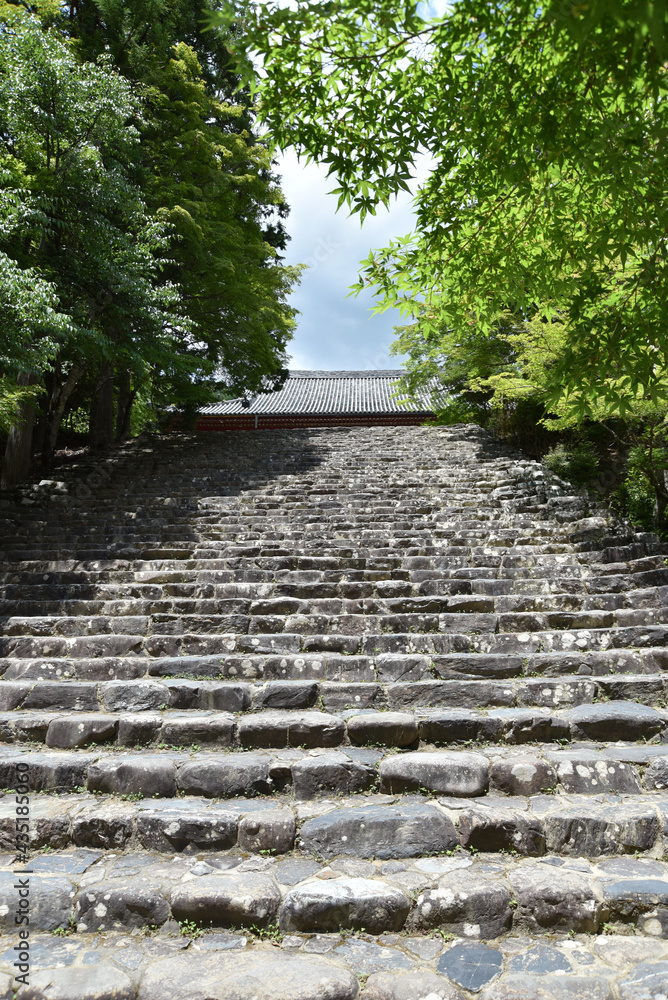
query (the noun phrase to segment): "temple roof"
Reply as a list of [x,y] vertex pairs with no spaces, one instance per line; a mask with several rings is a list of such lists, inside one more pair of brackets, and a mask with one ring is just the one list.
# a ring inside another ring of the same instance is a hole
[[245,402],[242,397],[205,406],[198,411],[203,415],[300,414],[431,413],[433,408],[427,393],[419,396],[419,402],[402,405],[394,397],[396,390],[395,382],[406,372],[397,370],[332,371],[291,371],[281,390],[257,395]]

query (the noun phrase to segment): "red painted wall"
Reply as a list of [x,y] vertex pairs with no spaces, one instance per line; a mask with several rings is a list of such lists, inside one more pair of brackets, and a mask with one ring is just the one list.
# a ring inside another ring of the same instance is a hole
[[[420,425],[434,414],[407,413],[403,414],[343,414],[339,415],[313,414],[257,415],[257,426],[255,415],[205,415],[199,416],[195,425],[195,431],[251,430],[256,429],[267,429],[313,427],[400,425]],[[179,430],[178,417],[168,429]]]

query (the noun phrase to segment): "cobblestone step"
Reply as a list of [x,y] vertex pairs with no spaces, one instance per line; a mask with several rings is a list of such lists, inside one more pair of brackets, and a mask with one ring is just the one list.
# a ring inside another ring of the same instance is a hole
[[[123,932],[103,932],[99,935],[77,934],[60,940],[39,931],[33,936],[34,972],[31,981],[39,996],[101,999],[113,982],[115,1000],[171,1000],[175,995],[197,1000],[285,1000],[404,1000],[429,996],[441,1000],[461,1000],[472,995],[484,1000],[614,1000],[633,1000],[665,994],[668,945],[654,937],[627,936],[629,928],[618,922],[599,935],[556,932],[544,941],[522,932],[488,944],[457,936],[445,942],[440,934],[386,933],[377,937],[361,932],[272,935],[273,940],[262,940],[260,928],[242,933],[214,929],[198,937],[175,934],[171,920],[145,935],[140,940]],[[7,951],[0,959],[0,982],[8,991],[14,974],[15,953]]]
[[115,711],[106,707],[127,704],[128,699],[118,687],[105,688],[94,712],[88,708],[85,689],[65,693],[63,701],[70,700],[76,706],[60,712],[51,708],[0,712],[0,736],[4,742],[29,740],[60,748],[105,744],[124,746],[172,744],[255,747],[373,745],[401,748],[434,744],[441,745],[468,738],[504,743],[589,739],[647,740],[668,737],[668,711],[628,701],[608,701],[592,704],[583,703],[564,710],[552,710],[548,707],[498,708],[461,715],[461,709],[432,709],[421,712],[361,710],[355,708],[336,714],[316,710],[280,709],[243,713],[247,692],[243,686],[227,685],[211,695],[220,708],[227,704],[227,710],[198,709],[194,711],[152,710],[152,702],[169,693],[146,684],[140,711]]
[[602,792],[635,794],[668,789],[668,749],[665,745],[620,743],[609,745],[578,742],[571,746],[556,744],[536,744],[520,749],[468,741],[464,744],[453,741],[448,750],[392,753],[385,747],[364,748],[349,746],[332,750],[300,748],[222,752],[199,747],[196,751],[172,749],[135,750],[132,755],[106,753],[100,748],[40,751],[18,744],[4,750],[0,759],[0,787],[9,790],[16,785],[17,766],[26,771],[29,787],[38,792],[88,791],[141,798],[201,795],[216,799],[279,793],[298,800],[380,791],[384,793],[417,792],[472,798],[505,795],[510,803],[519,801],[518,796],[557,794],[597,795]]
[[[169,598],[186,598],[181,603],[192,609],[191,617],[209,618],[214,604],[218,614],[234,614],[253,619],[270,617],[279,631],[289,631],[289,619],[295,615],[315,616],[323,624],[322,631],[335,631],[341,616],[352,619],[351,629],[358,633],[374,631],[374,624],[386,630],[395,624],[407,623],[414,630],[447,632],[466,625],[471,632],[539,632],[551,629],[610,629],[624,626],[661,624],[668,621],[668,608],[657,607],[568,610],[529,610],[521,597],[511,601],[479,595],[410,593],[410,585],[392,581],[390,587],[377,588],[396,593],[408,591],[403,597],[370,596],[354,598],[326,597],[309,599],[291,594],[279,594],[256,584],[249,584],[244,589],[255,589],[255,600],[240,596],[238,584],[232,593],[226,585],[211,584],[158,586],[154,585],[119,587],[115,596],[102,587],[94,600],[96,627],[104,632],[104,618],[114,618],[113,609],[121,608],[123,618],[129,615],[128,601],[142,608],[139,617],[152,618],[178,610],[178,602]],[[77,617],[89,617],[74,613],[66,623],[44,622],[38,614],[24,617],[10,615],[3,623],[3,632],[10,635],[50,634],[49,625],[55,626],[56,634],[65,626],[68,635],[76,635]],[[1,640],[5,656],[12,650],[5,640]],[[358,584],[348,584],[346,590],[361,590]],[[142,623],[154,631],[158,622]],[[462,614],[486,617],[460,619]],[[84,635],[92,625],[83,621]],[[110,621],[106,631],[116,631]],[[21,591],[25,587],[17,584],[14,589]],[[518,610],[507,611],[513,603]],[[246,622],[249,629],[256,623]],[[225,622],[215,623],[224,628]]]
[[[85,659],[105,657],[218,655],[222,657],[233,651],[267,645],[274,637],[274,648],[280,649],[285,637],[291,652],[300,652],[302,646],[314,646],[312,639],[317,638],[326,646],[345,638],[357,639],[357,649],[378,651],[389,645],[400,645],[389,637],[411,635],[413,648],[429,649],[436,655],[433,664],[436,674],[463,673],[474,675],[488,672],[490,665],[475,661],[483,654],[499,657],[565,653],[609,653],[614,650],[661,648],[668,645],[668,624],[633,624],[596,628],[530,629],[530,625],[545,626],[543,616],[499,616],[515,619],[505,623],[523,631],[489,632],[489,626],[496,624],[495,617],[484,613],[461,613],[425,615],[400,614],[382,616],[305,614],[248,616],[240,614],[219,615],[215,610],[209,617],[209,632],[187,632],[189,623],[200,629],[203,622],[170,620],[166,613],[163,621],[155,622],[149,634],[145,615],[123,616],[112,632],[95,631],[94,621],[88,634],[58,635],[7,636],[0,638],[0,655],[13,660],[38,659]],[[627,621],[644,616],[646,612],[630,612]],[[509,660],[504,669],[517,673],[513,661]]]
[[[59,484],[32,484],[0,498],[0,845],[0,932],[9,945],[0,956],[0,995],[12,996],[17,869],[28,868],[32,898],[31,986],[18,989],[18,1000],[389,1000],[657,1000],[668,991],[668,889],[665,832],[668,827],[668,546],[621,521],[599,504],[475,428],[358,428],[174,436],[126,445],[116,454],[73,463]],[[23,865],[15,863],[18,771],[30,786],[31,844]]]
[[[479,798],[408,796],[374,793],[284,804],[280,799],[258,797],[215,800],[193,796],[185,798],[154,798],[137,801],[131,793],[122,801],[115,797],[82,793],[34,795],[31,811],[31,849],[64,848],[70,845],[124,851],[139,849],[192,853],[199,851],[226,851],[236,847],[279,854],[293,852],[328,859],[340,856],[385,860],[437,855],[458,849],[503,851],[534,857],[549,855],[589,859],[620,854],[663,856],[665,823],[668,800],[665,792],[646,791],[641,794],[616,793],[486,797]],[[0,805],[0,848],[11,852],[15,843],[15,815],[12,801],[1,800]]]
[[[514,653],[451,653],[442,651],[458,647],[460,637],[467,646],[470,637],[455,635],[384,634],[377,636],[299,636],[292,633],[227,635],[219,639],[225,651],[212,654],[203,652],[197,635],[191,636],[185,647],[170,636],[163,637],[167,644],[150,647],[155,655],[103,656],[6,658],[0,661],[4,681],[21,679],[126,680],[144,677],[166,677],[259,680],[323,680],[349,682],[414,682],[430,680],[464,681],[571,676],[601,676],[627,674],[659,674],[665,669],[668,658],[666,646],[631,649],[613,648],[588,651],[573,644],[569,650],[531,653],[529,640]],[[125,650],[141,643],[141,638],[119,635],[115,638],[125,641]],[[447,691],[447,685],[436,684],[433,691]],[[102,648],[92,649],[89,643],[90,652],[103,652]],[[161,656],[164,651],[175,655]]]
[[[498,939],[513,933],[597,933],[600,929],[654,931],[668,919],[668,864],[657,860],[615,856],[591,862],[547,856],[533,860],[492,853],[479,856],[455,848],[449,857],[404,857],[400,860],[333,859],[330,864],[301,855],[284,860],[253,854],[211,852],[199,858],[143,850],[108,859],[99,849],[81,849],[37,857],[30,868],[41,902],[32,919],[35,930],[54,931],[74,926],[79,934],[134,930],[148,925],[156,930],[169,922],[199,928],[263,930],[274,924],[284,934],[330,934],[342,931],[365,931],[370,937],[404,931],[414,936],[436,931],[469,939]],[[0,913],[11,904],[14,877],[10,868],[0,868]],[[267,822],[269,813],[249,812],[240,822],[242,840],[251,840],[250,830]],[[413,806],[415,819],[430,807]]]
[[[173,708],[192,710],[222,708],[237,712],[273,708],[306,708],[317,704],[328,710],[417,708],[567,708],[578,705],[632,700],[662,708],[668,699],[668,678],[661,674],[633,674],[591,677],[578,676],[508,678],[501,681],[472,680],[360,681],[306,679],[302,680],[264,680],[271,672],[272,658],[265,657],[257,680],[224,681],[168,678],[148,673],[139,678],[74,682],[70,676],[47,680],[5,680],[0,683],[0,711],[9,712],[20,709],[84,711],[111,710],[151,711]],[[377,658],[346,656],[343,665],[352,674],[358,665],[361,675],[372,669],[378,674],[420,675],[426,656],[382,653]],[[334,674],[335,658],[322,657],[323,665],[330,663]],[[100,678],[108,675],[103,662]]]

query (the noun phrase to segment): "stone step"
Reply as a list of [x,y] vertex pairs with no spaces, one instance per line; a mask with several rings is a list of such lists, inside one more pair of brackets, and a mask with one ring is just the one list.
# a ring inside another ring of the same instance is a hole
[[[33,954],[30,995],[71,1000],[107,997],[109,984],[114,983],[113,1000],[171,1000],[175,996],[201,1000],[329,1000],[403,1000],[428,997],[443,1000],[460,1000],[473,994],[483,1000],[583,1000],[637,999],[665,995],[668,945],[656,936],[661,920],[646,916],[642,924],[646,937],[633,936],[634,926],[621,920],[601,923],[602,933],[597,935],[560,930],[569,918],[558,912],[550,939],[548,926],[535,933],[521,917],[515,929],[492,945],[467,937],[449,934],[438,927],[426,933],[406,930],[374,936],[358,930],[323,933],[282,933],[276,925],[239,932],[215,928],[202,931],[191,921],[178,924],[169,919],[157,930],[145,931],[141,941],[124,931],[103,932],[102,936],[65,931],[63,940],[35,930],[29,939]],[[351,879],[337,869],[343,913],[350,911],[350,880],[361,881],[357,868],[350,867]],[[0,956],[0,982],[9,990],[14,974],[15,952]],[[647,904],[647,898],[635,905],[634,916]],[[275,875],[280,889],[290,887]],[[546,909],[546,916],[559,908],[557,904]],[[564,871],[561,884],[567,883],[568,870]],[[646,869],[639,869],[641,885]],[[139,860],[134,872],[143,870]]]
[[[0,735],[6,744],[28,740],[60,748],[83,747],[96,744],[124,746],[197,745],[250,748],[289,747],[387,746],[399,748],[450,744],[453,740],[472,739],[511,744],[579,740],[649,740],[655,737],[668,741],[668,711],[626,701],[607,701],[594,704],[580,704],[568,709],[532,708],[499,708],[476,712],[470,710],[438,708],[409,711],[381,711],[354,708],[337,714],[313,709],[271,709],[234,716],[233,711],[202,709],[192,712],[170,709],[160,712],[146,708],[141,712],[68,710],[20,710],[0,713]],[[233,710],[239,711],[245,691],[230,685],[224,693]],[[106,698],[122,702],[124,697],[111,690]]]
[[[474,427],[447,428],[359,427],[170,436],[131,443],[118,453],[63,468],[63,487],[30,483],[0,498],[0,547],[7,555],[0,583],[0,838],[6,851],[0,919],[14,944],[16,795],[19,773],[29,778],[32,984],[18,990],[17,1000],[138,1000],[325,1000],[548,1000],[633,1000],[668,993],[661,937],[668,936],[668,869],[663,861],[668,797],[668,572],[665,543],[617,519],[596,502]],[[0,958],[0,996],[16,974],[11,944]]]
[[[568,708],[579,705],[625,701],[634,701],[646,705],[665,706],[668,694],[668,675],[629,674],[620,675],[507,678],[501,681],[473,680],[399,680],[394,682],[367,680],[263,680],[261,676],[251,680],[201,680],[161,677],[148,674],[141,678],[79,681],[66,677],[50,680],[1,680],[0,685],[0,711],[30,710],[107,711],[158,711],[162,709],[244,711],[270,709],[310,708],[318,704],[333,712],[350,709],[409,710],[416,708]],[[361,674],[368,673],[370,665],[381,678],[387,671],[400,677],[403,666],[408,674],[419,669],[421,658],[382,654],[369,664],[370,658],[346,656],[344,666],[353,674],[356,660]],[[269,658],[265,658],[265,674],[271,675]],[[325,666],[331,658],[323,656]]]
[[[187,924],[190,929],[275,928],[283,935],[362,931],[375,936],[403,931],[416,936],[434,931],[471,940],[499,939],[511,934],[597,933],[600,929],[652,931],[663,923],[655,908],[668,900],[668,865],[662,861],[615,856],[597,861],[573,861],[549,857],[529,861],[487,852],[483,859],[454,848],[451,857],[421,857],[371,861],[335,858],[331,864],[303,857],[281,860],[256,854],[210,854],[203,858],[173,856],[154,846],[107,860],[99,850],[84,848],[35,858],[29,880],[39,893],[40,905],[30,923],[35,930],[53,931],[75,927],[78,935],[135,930],[148,924],[157,929],[166,924]],[[240,819],[241,849],[252,850],[250,830],[268,824],[270,813],[251,813]],[[11,899],[15,876],[8,866],[0,871],[3,910]],[[433,806],[398,807],[406,830]]]
[[[620,854],[662,856],[668,797],[661,792],[645,791],[642,795],[619,793],[516,796],[487,796],[478,799],[373,793],[290,803],[271,797],[215,799],[197,797],[136,799],[84,793],[32,796],[30,846],[35,852],[46,846],[54,850],[75,846],[117,851],[150,850],[175,853],[220,852],[237,848],[285,855],[295,849],[305,855],[329,860],[341,856],[384,861],[446,854],[456,850],[505,852],[531,857],[559,854],[565,858],[591,859]],[[10,852],[15,850],[15,803],[6,796],[0,802],[0,849]]]
[[[445,539],[428,554],[413,553],[402,547],[401,551],[390,544],[389,535],[377,536],[373,549],[357,537],[354,552],[339,539],[328,543],[314,534],[308,553],[294,549],[303,549],[303,543],[287,552],[293,565],[284,566],[286,555],[279,556],[270,551],[265,556],[257,556],[257,546],[245,553],[247,563],[252,564],[258,558],[262,558],[265,568],[287,569],[339,569],[336,558],[337,552],[342,560],[375,558],[374,553],[381,549],[388,557],[400,560],[407,569],[438,571],[449,567],[451,561],[495,556],[500,560],[505,550],[496,543],[492,551],[485,545],[464,546],[461,539]],[[66,558],[60,552],[54,559],[47,559],[40,548],[36,557],[19,560],[11,572],[42,572],[95,571],[97,567],[102,572],[116,568],[140,571],[159,569],[182,572],[199,568],[201,562],[210,559],[171,559],[163,555],[152,559],[132,558],[107,553],[92,565],[84,559]],[[600,575],[640,572],[661,568],[660,560],[653,560],[648,567],[646,560],[602,562],[605,551],[587,549],[577,553],[579,563]],[[534,551],[578,551],[578,545],[555,543],[552,539],[554,525],[548,522],[540,536],[532,521],[532,527],[523,529],[526,534],[520,538],[518,548]],[[218,560],[221,569],[238,566],[241,556],[228,553],[231,546],[227,546],[228,554]],[[305,559],[309,560],[310,566],[294,565]]]
[[[186,614],[194,616],[207,616],[224,613],[230,606],[229,601],[256,599],[294,600],[292,596],[275,597],[270,584],[250,582],[245,583],[202,585],[201,591],[214,591],[218,597],[167,597],[159,600],[129,597],[113,600],[93,598],[46,600],[18,599],[0,600],[0,620],[19,618],[105,617]],[[580,590],[577,594],[558,595],[554,602],[551,589],[546,585],[542,596],[532,598],[538,616],[544,612],[551,615],[554,622],[565,624],[569,620],[561,616],[569,614],[600,615],[600,621],[608,620],[605,616],[610,611],[619,624],[652,623],[651,619],[660,620],[666,617],[665,608],[624,607],[629,603],[622,594],[608,593],[591,596]],[[527,605],[523,588],[515,588],[515,596],[510,603],[507,596],[503,602],[487,589],[479,594],[474,581],[456,580],[446,589],[453,597],[450,605],[454,607],[454,598],[472,596],[478,599],[487,595],[502,614],[535,612]],[[400,593],[411,585],[403,586],[398,570],[396,579],[387,581],[385,586],[378,588],[368,584],[351,583],[337,587],[351,599],[359,597],[366,598],[369,590]],[[514,629],[526,628],[533,620],[540,628],[548,627],[546,619],[536,618],[517,619]],[[504,618],[504,625],[512,626],[512,618]],[[575,604],[584,606],[582,611],[576,609]],[[420,597],[425,603],[429,597]],[[311,610],[317,612],[312,603]]]
[[[0,601],[0,608],[5,616],[0,622],[0,634],[34,634],[32,623],[38,634],[81,634],[72,631],[79,617],[86,620],[85,630],[116,631],[124,626],[111,624],[104,619],[132,616],[157,619],[170,614],[186,614],[195,619],[228,612],[233,606],[243,612],[253,600],[301,597],[303,588],[254,581],[254,571],[247,571],[247,582],[220,583],[206,580],[207,571],[202,571],[202,589],[215,584],[216,598],[191,598],[173,597],[156,602],[137,598],[34,601],[30,599]],[[656,600],[651,607],[652,594],[665,588],[652,588],[621,593],[584,594],[553,594],[548,590],[541,596],[503,593],[499,596],[498,580],[478,581],[459,580],[440,583],[438,589],[455,596],[488,596],[493,602],[493,614],[548,614],[557,627],[566,627],[578,618],[568,619],[564,615],[614,613],[615,620],[622,624],[651,624],[666,617],[665,605]],[[350,600],[399,594],[414,596],[416,587],[422,594],[424,585],[403,581],[400,570],[395,570],[393,579],[374,581],[350,581],[324,586],[332,588],[339,595]],[[518,627],[529,622],[542,623],[540,618],[518,620]],[[198,623],[190,626],[191,631],[201,631]],[[661,594],[661,601],[668,599],[668,594]],[[64,626],[63,617],[72,623]]]
[[[659,603],[648,607],[653,591],[637,590],[619,597],[613,593],[587,596],[565,594],[539,598],[514,595],[473,594],[451,581],[432,581],[415,585],[398,577],[390,580],[366,581],[345,581],[337,584],[295,585],[255,581],[220,583],[203,578],[197,583],[144,583],[140,584],[39,586],[30,587],[31,598],[50,593],[49,605],[59,600],[56,591],[63,590],[62,601],[70,606],[91,597],[97,606],[114,608],[121,602],[135,601],[149,606],[173,599],[218,602],[221,612],[255,616],[260,615],[313,614],[363,616],[424,613],[448,615],[478,613],[498,616],[486,622],[488,631],[539,631],[548,629],[607,628],[630,624],[654,624],[668,618],[668,608]],[[29,634],[30,618],[38,618],[38,632],[45,635],[50,615],[13,614],[2,622],[3,634],[17,634],[18,619],[25,619],[21,634]],[[27,584],[13,584],[5,589],[25,593]]]
[[[19,773],[34,792],[89,792],[141,799],[201,796],[217,799],[279,795],[284,806],[299,801],[379,791],[388,794],[420,792],[478,799],[481,806],[503,796],[510,807],[525,802],[520,796],[567,793],[580,795],[631,794],[668,790],[668,745],[651,744],[538,744],[522,749],[482,743],[472,750],[468,740],[464,749],[388,752],[387,748],[367,748],[256,750],[224,752],[204,748],[191,752],[173,749],[135,750],[132,755],[110,752],[105,748],[39,751],[17,744],[0,752],[0,788],[15,789]],[[460,709],[463,722],[468,714]]]
[[[555,678],[564,676],[603,677],[611,675],[659,674],[668,668],[667,647],[582,649],[574,642],[569,651],[531,652],[530,635],[519,653],[442,652],[460,647],[470,650],[470,636],[402,633],[360,636],[322,635],[303,636],[285,633],[264,634],[254,633],[221,636],[223,652],[215,654],[198,653],[198,635],[190,636],[185,653],[182,639],[169,635],[162,638],[172,645],[152,647],[151,657],[131,653],[133,642],[128,636],[103,637],[125,640],[131,655],[81,657],[10,657],[0,660],[4,680],[128,680],[150,677],[250,680],[313,681],[376,683],[434,681],[433,692],[440,698],[444,682],[511,680],[515,678]],[[181,649],[179,654],[160,656],[160,650]],[[144,638],[135,637],[135,645]]]
[[[370,652],[425,650],[439,654],[432,659],[433,674],[444,676],[450,673],[487,674],[490,664],[482,655],[499,657],[565,653],[578,654],[664,648],[668,643],[668,624],[647,624],[543,631],[520,626],[545,625],[544,616],[528,615],[496,616],[484,613],[455,612],[435,614],[352,615],[302,614],[211,615],[208,624],[219,632],[186,632],[190,616],[166,617],[147,635],[146,615],[120,616],[116,631],[79,635],[13,635],[0,637],[1,655],[8,660],[55,658],[62,659],[179,655],[225,656],[234,651],[263,651],[265,646],[275,651],[298,652],[302,649],[331,648]],[[516,660],[498,660],[513,674],[520,672]],[[514,626],[515,630],[490,631],[491,625]],[[261,610],[271,610],[263,601]],[[201,619],[193,623],[201,627]]]

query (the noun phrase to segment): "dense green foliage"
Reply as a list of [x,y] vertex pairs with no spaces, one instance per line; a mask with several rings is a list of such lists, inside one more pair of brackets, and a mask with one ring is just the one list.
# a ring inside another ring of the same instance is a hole
[[282,265],[279,253],[287,238],[280,219],[287,213],[266,145],[254,138],[249,95],[236,95],[225,40],[203,30],[202,14],[215,8],[215,2],[85,0],[67,5],[42,0],[28,10],[22,5],[0,2],[0,424],[7,429],[21,403],[39,405],[37,431],[48,463],[65,412],[88,409],[92,444],[106,444],[129,431],[134,400],[193,407],[221,392],[236,393],[280,384],[285,375],[285,348],[294,324],[294,312],[285,301],[299,270]]
[[665,304],[668,294],[668,159],[667,44],[668,10],[663,3],[615,0],[538,4],[529,0],[459,0],[438,17],[427,17],[417,0],[303,0],[291,8],[272,3],[228,3],[216,23],[238,26],[234,45],[240,70],[259,90],[262,119],[276,140],[328,165],[343,203],[362,216],[406,187],[423,153],[430,158],[431,172],[417,193],[417,230],[368,255],[357,286],[376,289],[380,309],[398,305],[408,319],[397,346],[409,355],[408,389],[438,382],[452,394],[443,406],[453,418],[487,402],[499,417],[520,413],[537,428],[544,419],[563,431],[593,421],[613,421],[625,444],[654,453],[646,472],[662,507],[663,474],[658,457],[668,394],[668,345]]

